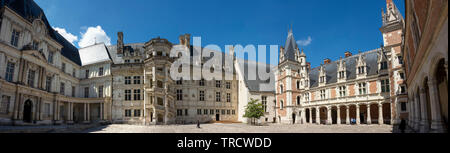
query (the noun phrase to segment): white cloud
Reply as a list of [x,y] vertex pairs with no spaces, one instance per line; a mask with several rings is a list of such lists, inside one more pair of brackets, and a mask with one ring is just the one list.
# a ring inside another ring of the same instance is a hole
[[78,46],[81,48],[86,47],[90,45],[94,45],[96,43],[100,43],[102,42],[106,44],[104,45],[111,45],[111,39],[102,28],[101,26],[98,26],[94,27],[88,27],[86,31],[87,32],[81,33],[81,38],[79,42],[78,41]]
[[63,28],[55,27],[53,27],[53,29],[63,36],[65,39],[74,45],[75,45],[74,42],[77,41],[78,41],[78,37],[68,32]]
[[307,40],[298,40],[297,43],[299,46],[307,46],[311,44],[312,40],[311,36],[308,36]]

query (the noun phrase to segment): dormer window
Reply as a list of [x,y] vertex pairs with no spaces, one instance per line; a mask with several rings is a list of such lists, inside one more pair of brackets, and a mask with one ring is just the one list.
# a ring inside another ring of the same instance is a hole
[[381,65],[380,66],[380,70],[386,70],[388,67],[388,65],[386,61],[384,61],[380,63]]
[[18,30],[14,29],[13,29],[11,37],[11,45],[16,46],[14,47],[18,47],[18,45],[20,33]]
[[366,83],[360,83],[358,84],[359,88],[359,95],[363,95],[367,93],[366,90]]
[[54,52],[50,51],[49,50],[48,58],[48,62],[51,64],[53,64],[53,60]]
[[339,71],[338,76],[339,79],[341,79],[345,78],[345,71]]
[[324,83],[325,81],[325,76],[321,76],[319,79],[320,84],[321,83]]
[[358,74],[364,74],[365,72],[365,67],[363,66],[359,66],[358,69]]

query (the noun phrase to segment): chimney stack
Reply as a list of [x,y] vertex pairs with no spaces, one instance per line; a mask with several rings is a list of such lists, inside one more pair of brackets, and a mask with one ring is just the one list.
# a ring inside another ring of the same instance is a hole
[[311,69],[311,63],[309,62],[305,63],[307,64],[307,68],[309,72]]
[[324,59],[324,64],[328,64],[332,62],[331,61],[329,58],[325,58],[327,59]]
[[352,56],[352,53],[348,51],[345,52],[345,57],[349,57]]
[[118,32],[117,35],[118,33],[117,48],[117,54],[123,54],[123,50],[124,46],[123,41],[123,32]]

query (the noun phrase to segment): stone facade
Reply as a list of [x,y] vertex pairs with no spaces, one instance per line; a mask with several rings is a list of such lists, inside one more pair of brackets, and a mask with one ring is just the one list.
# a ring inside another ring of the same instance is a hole
[[440,133],[443,132],[448,132],[448,0],[422,1],[414,0],[416,1],[406,1],[404,40],[401,52],[403,55],[405,62],[407,82],[408,102],[405,107],[410,113],[402,117],[414,131],[423,133],[434,132]]

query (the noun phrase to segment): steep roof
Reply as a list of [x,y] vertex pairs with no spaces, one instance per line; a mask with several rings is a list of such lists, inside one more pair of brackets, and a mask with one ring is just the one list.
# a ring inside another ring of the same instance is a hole
[[[349,57],[343,59],[346,63],[346,74],[347,80],[351,80],[356,79],[356,68],[358,56],[361,55],[365,58],[367,76],[371,76],[379,74],[378,73],[378,66],[377,59],[378,61],[378,56],[377,52],[381,50],[382,49],[378,49],[366,52],[365,52]],[[326,75],[326,84],[336,83],[337,81],[337,66],[339,61],[335,61],[328,64],[324,65],[323,65],[325,69]],[[310,87],[317,87],[318,83],[320,67],[316,67],[311,70],[309,74],[310,83]]]
[[81,60],[82,66],[97,63],[108,61],[112,61],[111,57],[108,50],[104,44],[105,43],[100,43],[102,44],[97,44],[83,48],[80,49],[79,52]]
[[1,0],[0,5],[0,7],[6,6],[14,11],[22,17],[27,20],[31,23],[36,19],[40,18],[41,14],[42,16],[42,20],[46,26],[48,30],[48,35],[64,47],[61,50],[61,54],[65,57],[77,64],[81,65],[80,55],[79,57],[78,49],[69,42],[62,36],[51,27],[47,19],[43,10],[32,0]]
[[[274,92],[275,90],[275,76],[273,71],[272,70],[276,67],[269,64],[262,63],[254,61],[250,61],[241,59],[238,59],[238,65],[239,67],[240,65],[245,84],[250,92]],[[269,76],[264,76],[270,78],[266,80],[261,80],[260,77],[263,77],[258,75],[258,71],[261,67],[261,69],[266,68],[266,72],[269,72]],[[251,68],[256,68],[256,71],[254,71],[249,72],[250,67]],[[252,74],[256,72],[256,75]],[[250,75],[255,75],[251,77],[250,76]],[[243,67],[244,69],[241,68]]]
[[298,48],[294,37],[293,35],[292,28],[288,33],[288,35],[285,46],[284,47],[284,54],[285,60],[296,61],[295,55],[296,53],[296,49]]

